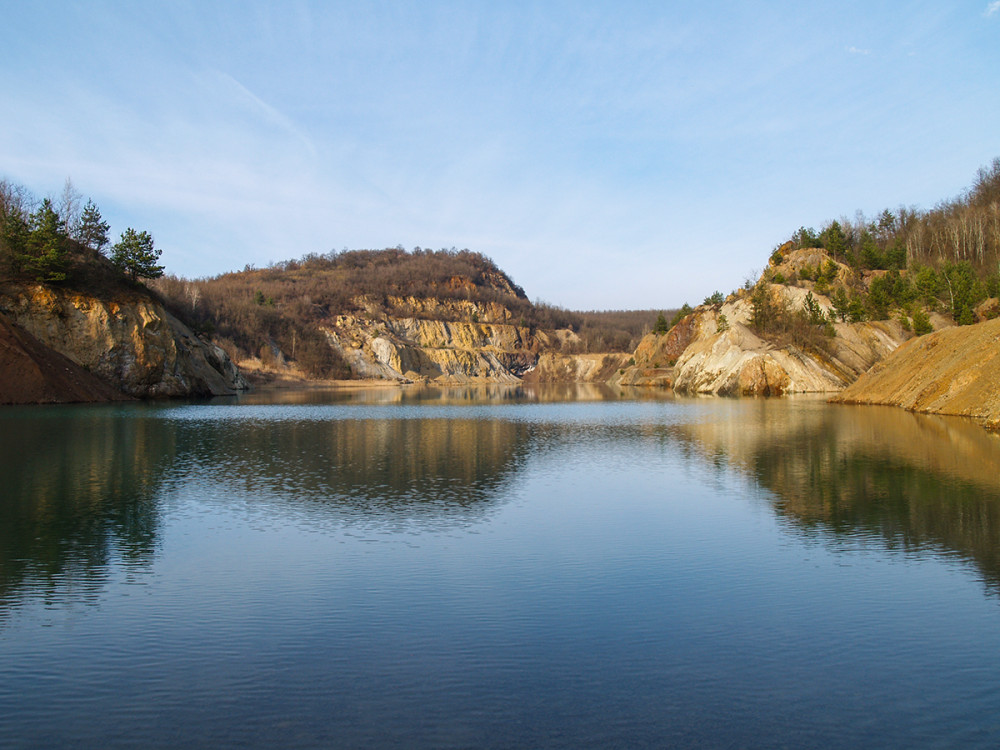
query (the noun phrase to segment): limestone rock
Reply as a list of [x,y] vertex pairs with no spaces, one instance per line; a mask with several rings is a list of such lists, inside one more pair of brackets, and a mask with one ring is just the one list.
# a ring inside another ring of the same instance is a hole
[[524,379],[533,382],[573,383],[606,383],[615,381],[631,355],[620,353],[569,354],[546,352],[540,355],[537,366]]
[[72,291],[37,286],[24,289],[0,302],[8,316],[42,343],[98,376],[128,395],[143,398],[154,397],[226,395],[250,387],[222,349],[201,339],[150,297],[136,295],[129,299],[105,300]]

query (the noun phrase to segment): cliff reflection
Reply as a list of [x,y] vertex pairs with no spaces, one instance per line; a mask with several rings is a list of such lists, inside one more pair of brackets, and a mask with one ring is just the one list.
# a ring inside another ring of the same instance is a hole
[[360,413],[335,407],[304,416],[294,407],[235,408],[131,405],[118,407],[62,407],[5,410],[0,427],[3,487],[0,503],[0,618],[21,599],[95,601],[113,571],[151,566],[164,508],[194,503],[224,507],[250,507],[274,517],[328,527],[348,526],[391,530],[437,528],[475,523],[491,511],[530,451],[532,425],[502,420],[449,418],[396,418],[397,410]]
[[256,504],[280,504],[284,510],[320,523],[330,521],[361,526],[466,522],[478,518],[500,494],[500,489],[523,463],[530,442],[529,425],[500,420],[448,418],[433,419],[361,418],[304,419],[272,409],[261,419],[254,417],[177,423],[180,442],[188,447],[175,478],[179,483],[219,487],[227,499],[239,498]]
[[775,494],[774,509],[809,535],[824,529],[846,544],[851,538],[877,536],[888,548],[936,548],[975,561],[990,588],[1000,591],[1000,439],[970,420],[912,414],[894,407],[831,407],[815,400],[789,404],[778,401],[726,401],[721,410],[712,410],[710,420],[682,426],[679,433],[712,460],[738,465]]
[[625,387],[613,388],[605,384],[577,383],[553,383],[549,384],[494,384],[449,386],[433,385],[318,388],[252,391],[241,395],[216,399],[216,403],[309,405],[324,404],[398,404],[436,403],[442,405],[515,402],[522,403],[539,403],[573,401],[603,401],[672,398],[672,391],[657,389]]
[[141,416],[142,411],[129,406],[131,418],[120,418],[123,407],[106,406],[100,407],[52,407],[5,410],[0,435],[3,484],[0,500],[0,606],[26,586],[48,598],[72,594],[76,599],[101,586],[108,566],[113,559],[129,567],[146,566],[152,559],[158,522],[157,508],[154,499],[163,471],[169,466],[176,449],[173,435]]

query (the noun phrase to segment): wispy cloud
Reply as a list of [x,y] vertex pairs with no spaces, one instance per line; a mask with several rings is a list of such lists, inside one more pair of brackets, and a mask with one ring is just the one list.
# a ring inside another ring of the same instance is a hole
[[[854,46],[851,46],[846,49],[850,54],[861,55],[866,56],[871,54],[871,50],[867,49],[858,48]],[[1000,2],[1000,0],[997,1]]]
[[988,4],[986,9],[984,12],[984,17],[990,17],[997,14],[1000,10],[1000,0],[994,0]]
[[228,87],[245,105],[266,121],[284,130],[297,139],[305,146],[311,155],[316,156],[316,148],[310,139],[286,116],[267,103],[230,75],[221,71],[212,71],[218,80],[224,87]]

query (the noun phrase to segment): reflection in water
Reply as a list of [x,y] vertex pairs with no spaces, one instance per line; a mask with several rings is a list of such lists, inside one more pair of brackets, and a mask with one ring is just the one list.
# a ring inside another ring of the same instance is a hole
[[[499,496],[503,485],[522,463],[529,446],[528,425],[503,420],[420,418],[404,419],[380,418],[367,412],[359,419],[343,418],[345,413],[323,409],[305,418],[302,412],[273,409],[240,420],[240,411],[225,407],[210,407],[204,418],[172,422],[170,427],[182,448],[171,484],[224,487],[224,497],[240,498],[258,505],[281,505],[282,512],[311,517],[315,521],[374,527],[387,525],[464,523],[478,519]],[[236,419],[216,418],[220,409],[230,410]]]
[[247,503],[264,512],[278,512],[317,524],[393,529],[414,525],[436,528],[479,521],[502,494],[502,488],[522,463],[531,443],[528,424],[504,420],[448,418],[392,419],[395,410],[372,413],[326,405],[307,415],[280,406],[245,409],[227,406],[130,405],[126,406],[9,409],[4,411],[0,440],[4,488],[0,506],[0,614],[21,595],[83,600],[101,588],[112,565],[145,566],[152,562],[162,501],[174,494],[200,498],[202,502]]
[[599,404],[525,412],[518,404],[618,400],[632,395],[599,387],[492,386],[481,388],[406,388],[274,392],[213,403],[7,409],[2,414],[3,495],[0,504],[0,614],[27,588],[34,595],[83,597],[99,589],[110,565],[147,567],[152,563],[164,498],[197,496],[202,503],[241,503],[261,513],[274,513],[316,526],[386,530],[451,528],[484,521],[509,498],[511,485],[530,459],[564,448],[659,444],[707,456],[722,468],[734,465],[775,493],[774,510],[806,535],[848,544],[861,537],[897,549],[930,548],[951,551],[975,561],[992,587],[1000,587],[1000,440],[971,421],[916,415],[892,408],[831,406],[816,400],[674,400],[660,392],[643,391],[648,397],[672,402],[669,412],[656,407],[653,420],[635,420],[636,410],[608,410]]
[[519,403],[537,403],[578,401],[610,401],[623,399],[671,399],[673,393],[665,390],[627,387],[614,389],[604,384],[565,383],[561,384],[494,384],[451,386],[429,385],[397,386],[380,386],[263,390],[214,399],[213,403],[306,405],[315,404],[425,404],[431,403],[452,405],[514,402]]
[[770,401],[729,400],[711,410],[709,419],[684,425],[679,432],[713,460],[738,466],[776,494],[774,509],[794,522],[808,537],[823,531],[833,532],[836,545],[877,538],[886,546],[904,550],[933,548],[955,553],[975,562],[991,589],[1000,591],[1000,439],[971,420],[913,414],[894,407],[831,407],[819,401],[804,400],[793,404]]
[[295,404],[258,401],[0,410],[0,644],[0,704],[5,740],[36,746],[350,746],[355,747],[862,746],[997,745],[990,717],[999,712],[997,602],[979,589],[982,576],[996,587],[1000,442],[970,422],[914,416],[898,410],[828,406],[819,401],[623,400],[620,392],[586,391],[590,403],[561,403],[568,393],[507,390],[484,397],[450,389],[399,389],[400,403],[315,393]]
[[3,483],[0,507],[0,604],[6,603],[28,580],[32,588],[50,598],[72,594],[76,597],[101,585],[103,571],[113,558],[128,566],[141,567],[152,561],[158,517],[155,497],[162,474],[171,463],[176,448],[173,434],[143,416],[146,411],[133,407],[109,406],[101,407],[44,407],[5,409],[0,438]]

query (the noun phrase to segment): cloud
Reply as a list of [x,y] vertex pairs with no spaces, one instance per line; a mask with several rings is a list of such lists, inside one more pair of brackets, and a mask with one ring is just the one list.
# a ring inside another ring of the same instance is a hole
[[231,90],[242,103],[265,121],[285,131],[301,142],[312,156],[316,156],[317,152],[315,145],[290,119],[270,105],[265,102],[246,87],[230,75],[221,71],[211,71],[215,76],[222,86]]
[[997,14],[1000,10],[1000,0],[993,0],[993,2],[990,2],[984,12],[984,17],[990,17]]
[[[863,49],[851,46],[846,49],[851,54],[862,55],[866,56],[871,54],[871,50],[867,49]],[[1000,0],[997,1],[1000,3]]]

